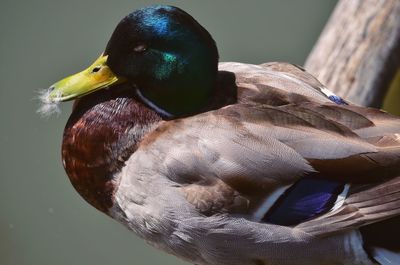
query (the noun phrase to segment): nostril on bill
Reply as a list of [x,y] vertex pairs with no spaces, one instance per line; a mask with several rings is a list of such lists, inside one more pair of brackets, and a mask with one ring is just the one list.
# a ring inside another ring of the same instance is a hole
[[51,87],[50,86],[48,90],[50,91],[48,92],[52,92],[55,88],[56,87],[52,86]]

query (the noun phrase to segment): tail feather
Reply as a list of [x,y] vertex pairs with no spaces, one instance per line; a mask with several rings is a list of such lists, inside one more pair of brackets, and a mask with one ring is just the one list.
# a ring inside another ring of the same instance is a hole
[[376,261],[381,265],[399,265],[400,263],[400,252],[397,252],[391,251],[387,249],[376,247],[378,248],[372,248],[371,253],[371,255],[374,259]]
[[375,261],[382,265],[396,265],[400,264],[400,216],[398,216],[393,218],[380,222],[368,225],[360,228],[360,231],[363,237],[364,244],[364,248]]
[[363,237],[364,242],[367,249],[371,247],[375,247],[382,248],[397,252],[400,252],[400,216],[398,216],[393,218],[376,223],[365,226],[360,228],[360,231]]

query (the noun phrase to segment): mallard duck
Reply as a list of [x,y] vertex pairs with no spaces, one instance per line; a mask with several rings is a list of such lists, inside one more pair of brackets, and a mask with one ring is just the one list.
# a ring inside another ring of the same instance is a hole
[[72,184],[87,202],[123,224],[151,245],[195,264],[208,265],[319,264],[400,264],[399,250],[400,200],[400,119],[380,110],[356,106],[333,94],[302,68],[288,63],[269,63],[258,65],[238,63],[219,63],[216,44],[208,32],[192,17],[181,9],[170,6],[150,6],[132,12],[118,24],[102,55],[88,69],[53,84],[42,97],[47,106],[74,99],[73,110],[65,128],[62,145],[62,162]]

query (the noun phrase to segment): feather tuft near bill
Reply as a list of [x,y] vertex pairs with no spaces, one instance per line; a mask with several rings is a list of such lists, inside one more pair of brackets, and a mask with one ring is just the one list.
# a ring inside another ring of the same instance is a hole
[[50,94],[54,88],[50,87],[49,88],[39,91],[38,99],[40,100],[40,106],[37,111],[42,117],[48,117],[52,115],[53,114],[60,114],[61,112],[59,105],[59,101],[52,100],[50,97]]

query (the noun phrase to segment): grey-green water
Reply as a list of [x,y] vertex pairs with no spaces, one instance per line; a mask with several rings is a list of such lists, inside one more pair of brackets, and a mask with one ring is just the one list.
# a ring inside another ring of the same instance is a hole
[[255,63],[279,60],[302,64],[317,38],[337,0],[227,1],[131,1],[92,0],[88,1],[68,0],[9,1],[1,0],[0,5],[0,199],[0,265],[39,265],[56,264],[60,265],[101,264],[185,264],[175,258],[153,249],[123,227],[85,203],[73,189],[63,170],[60,159],[60,144],[63,128],[70,112],[70,104],[64,104],[61,116],[43,120],[35,113],[38,102],[34,100],[37,90],[48,86],[59,79],[84,68],[102,52],[114,27],[123,16],[136,8],[155,3],[168,3],[181,7],[191,14],[211,32],[219,47],[221,61],[237,61]]

